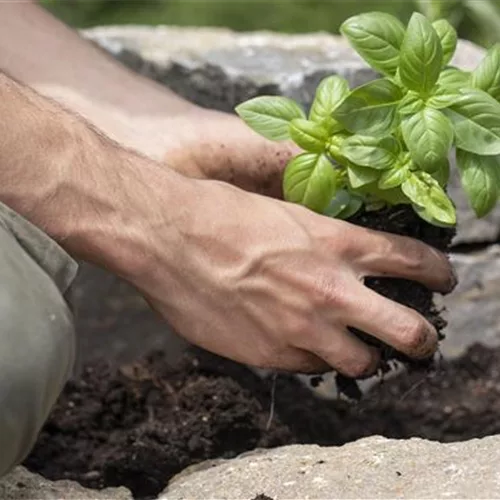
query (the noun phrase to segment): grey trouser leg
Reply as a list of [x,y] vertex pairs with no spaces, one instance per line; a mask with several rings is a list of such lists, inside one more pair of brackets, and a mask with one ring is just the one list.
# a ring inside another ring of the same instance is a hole
[[71,314],[65,301],[63,295],[75,276],[77,265],[54,241],[14,212],[0,203],[0,477],[22,461],[30,451],[44,422],[71,372],[75,354],[75,340]]

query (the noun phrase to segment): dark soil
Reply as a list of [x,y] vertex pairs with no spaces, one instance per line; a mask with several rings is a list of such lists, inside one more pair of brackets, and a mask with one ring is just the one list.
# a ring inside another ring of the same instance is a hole
[[359,403],[318,399],[291,375],[279,375],[276,380],[274,417],[268,430],[267,425],[271,408],[272,378],[262,380],[247,368],[207,353],[195,351],[187,354],[176,369],[167,369],[162,354],[154,353],[144,362],[126,366],[117,371],[103,365],[87,367],[81,379],[68,384],[25,465],[51,479],[73,479],[92,488],[121,485],[129,487],[137,498],[152,498],[164,488],[169,478],[189,465],[211,458],[230,457],[255,448],[297,443],[316,443],[322,445],[338,445],[369,435],[383,435],[394,438],[422,437],[445,442],[470,439],[500,432],[500,349],[491,350],[476,345],[461,359],[442,365],[436,373],[402,375],[384,383]]

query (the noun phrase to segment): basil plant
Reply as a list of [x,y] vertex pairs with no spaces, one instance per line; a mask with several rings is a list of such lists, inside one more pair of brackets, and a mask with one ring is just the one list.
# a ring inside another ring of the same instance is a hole
[[444,19],[432,23],[422,14],[414,13],[406,28],[397,18],[384,13],[374,12],[351,17],[342,25],[341,32],[359,54],[381,77],[357,88],[350,89],[347,81],[338,76],[330,76],[320,82],[308,115],[293,99],[277,96],[259,96],[243,103],[236,108],[237,113],[253,129],[268,139],[279,141],[291,139],[304,151],[289,161],[284,173],[283,188],[285,200],[303,205],[316,212],[339,218],[350,218],[360,209],[375,210],[391,205],[409,204],[422,219],[437,226],[452,226],[456,224],[456,210],[446,191],[450,173],[449,155],[454,150],[462,185],[477,216],[482,218],[493,209],[500,194],[500,44],[492,47],[474,72],[466,72],[450,65],[457,45],[457,31]]

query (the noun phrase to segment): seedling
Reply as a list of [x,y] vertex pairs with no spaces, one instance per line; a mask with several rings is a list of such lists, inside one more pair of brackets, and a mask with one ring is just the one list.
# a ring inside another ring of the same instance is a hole
[[406,28],[397,18],[384,13],[372,12],[349,18],[340,29],[356,51],[382,77],[352,90],[345,79],[331,75],[320,82],[308,115],[293,99],[277,96],[259,96],[239,105],[235,110],[250,127],[268,139],[279,141],[292,139],[303,151],[291,160],[284,171],[283,188],[285,200],[303,205],[316,212],[343,219],[349,218],[363,207],[369,211],[400,204],[411,205],[421,218],[434,225],[446,227],[456,225],[456,208],[446,192],[450,174],[450,154],[454,152],[463,188],[478,218],[487,215],[498,202],[500,183],[500,44],[492,47],[474,72],[466,72],[450,65],[457,46],[457,32],[445,19],[432,23],[422,14],[414,13]]

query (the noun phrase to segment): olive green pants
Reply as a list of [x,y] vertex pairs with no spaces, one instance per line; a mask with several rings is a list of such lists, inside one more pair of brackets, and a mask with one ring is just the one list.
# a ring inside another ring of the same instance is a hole
[[76,275],[77,265],[53,240],[10,209],[0,203],[0,477],[22,461],[31,449],[41,428],[72,370],[75,354],[75,339],[71,312],[64,298],[64,294]]

